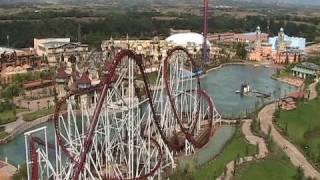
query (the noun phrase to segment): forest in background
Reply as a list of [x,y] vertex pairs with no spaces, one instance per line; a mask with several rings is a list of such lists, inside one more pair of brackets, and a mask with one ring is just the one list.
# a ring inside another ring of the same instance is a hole
[[[52,11],[50,10],[37,13],[29,11],[8,15],[4,14],[0,16],[0,46],[7,46],[7,35],[10,35],[10,46],[17,48],[28,47],[33,46],[33,38],[62,37],[69,37],[74,41],[78,41],[78,32],[80,28],[81,41],[88,44],[92,47],[99,47],[102,40],[108,39],[112,36],[114,38],[125,38],[127,33],[132,39],[145,39],[157,36],[164,38],[168,36],[170,28],[181,29],[190,29],[195,32],[202,33],[202,16],[193,15],[185,13],[173,13],[175,12],[162,13],[154,11],[149,12],[145,11],[140,12],[132,10],[124,11],[108,11],[105,13],[98,13],[87,11],[82,11],[79,7],[64,11]],[[254,31],[257,26],[261,27],[262,31],[276,36],[281,26],[284,27],[286,34],[293,36],[307,37],[307,41],[316,41],[320,35],[319,30],[320,17],[305,17],[276,14],[272,16],[258,15],[249,15],[242,17],[238,17],[227,14],[220,14],[209,17],[209,33],[220,32],[247,32]]]

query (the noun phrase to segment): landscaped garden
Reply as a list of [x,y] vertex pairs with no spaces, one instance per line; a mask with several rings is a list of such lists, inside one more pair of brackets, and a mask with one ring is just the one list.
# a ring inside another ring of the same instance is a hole
[[32,121],[41,117],[46,116],[52,114],[53,114],[54,110],[54,108],[52,107],[48,109],[47,108],[45,109],[41,109],[37,111],[28,113],[23,115],[23,120],[26,121]]
[[214,179],[221,175],[225,170],[226,165],[231,161],[239,158],[256,154],[258,148],[254,145],[250,145],[247,141],[242,133],[240,128],[237,129],[232,139],[228,142],[223,150],[215,159],[204,165],[200,167],[196,167],[191,164],[183,169],[178,169],[175,174],[170,178],[180,180],[178,179],[188,180],[186,179],[209,180]]
[[[260,128],[253,128],[254,126],[251,127],[255,134],[263,135],[265,140],[267,144],[269,152],[268,156],[263,159],[258,160],[246,163],[243,164],[237,167],[235,175],[236,180],[277,180],[284,179],[282,180],[293,179],[301,180],[305,179],[303,172],[301,168],[296,168],[290,161],[290,160],[280,147],[274,142],[270,135],[264,135],[262,133]],[[260,125],[259,123],[255,125]]]
[[284,134],[305,153],[308,158],[320,169],[320,119],[319,121],[320,113],[320,100],[316,99],[308,102],[300,102],[298,108],[292,111],[281,111],[279,114],[279,118],[277,118],[277,125],[282,129]]
[[0,129],[0,139],[2,139],[9,135],[6,131],[5,133],[5,129],[6,128],[2,127]]
[[0,123],[1,125],[6,124],[12,122],[16,120],[16,114],[17,112],[14,104],[12,104],[9,100],[5,100],[7,101],[0,102]]
[[260,160],[244,164],[239,167],[236,172],[236,176],[235,179],[238,180],[277,180],[298,179],[302,179],[304,178],[303,173],[299,168],[299,170],[291,164],[288,158],[283,153],[278,151],[279,152],[273,152],[264,160]]

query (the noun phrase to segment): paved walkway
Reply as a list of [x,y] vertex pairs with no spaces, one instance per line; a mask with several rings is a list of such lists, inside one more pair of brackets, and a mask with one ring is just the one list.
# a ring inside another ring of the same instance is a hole
[[297,167],[299,167],[299,166],[304,170],[305,176],[314,178],[320,180],[320,173],[311,165],[300,151],[291,143],[286,139],[275,129],[273,124],[272,122],[272,118],[275,111],[276,104],[273,103],[264,107],[259,113],[258,116],[260,118],[261,126],[262,131],[266,134],[268,134],[269,128],[271,128],[271,136],[276,143],[279,147],[284,147],[283,149],[284,151],[290,159],[293,164]]
[[[259,153],[253,156],[249,156],[241,158],[236,163],[236,165],[239,165],[246,162],[252,161],[256,159],[261,159],[267,156],[268,152],[269,152],[266,144],[263,138],[255,136],[252,132],[251,130],[251,126],[252,120],[243,120],[242,129],[242,131],[246,138],[250,144],[257,145],[259,146]],[[233,174],[235,167],[235,163],[236,162],[232,161],[228,163],[226,167],[227,169],[226,174],[221,175],[219,178],[216,179],[220,180],[229,180],[233,178]]]
[[318,94],[317,95],[317,91],[316,87],[317,89],[317,85],[319,81],[320,80],[315,80],[317,81],[309,85],[309,86],[310,93],[309,100],[312,100],[316,98]]

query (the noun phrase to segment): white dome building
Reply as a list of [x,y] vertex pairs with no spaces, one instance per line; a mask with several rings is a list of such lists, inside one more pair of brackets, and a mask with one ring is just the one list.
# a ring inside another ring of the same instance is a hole
[[[202,46],[203,45],[204,37],[202,34],[191,32],[187,32],[189,33],[180,33],[169,36],[166,40],[168,43],[172,43],[178,46],[181,46],[186,47],[190,44],[198,46]],[[210,42],[207,39],[208,48],[212,47],[211,46]]]

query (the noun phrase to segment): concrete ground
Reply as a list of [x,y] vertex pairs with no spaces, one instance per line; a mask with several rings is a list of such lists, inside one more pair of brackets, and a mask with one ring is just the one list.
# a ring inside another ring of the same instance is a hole
[[2,161],[0,161],[0,179],[3,180],[12,180],[12,176],[13,176],[17,169],[17,168],[12,165]]

